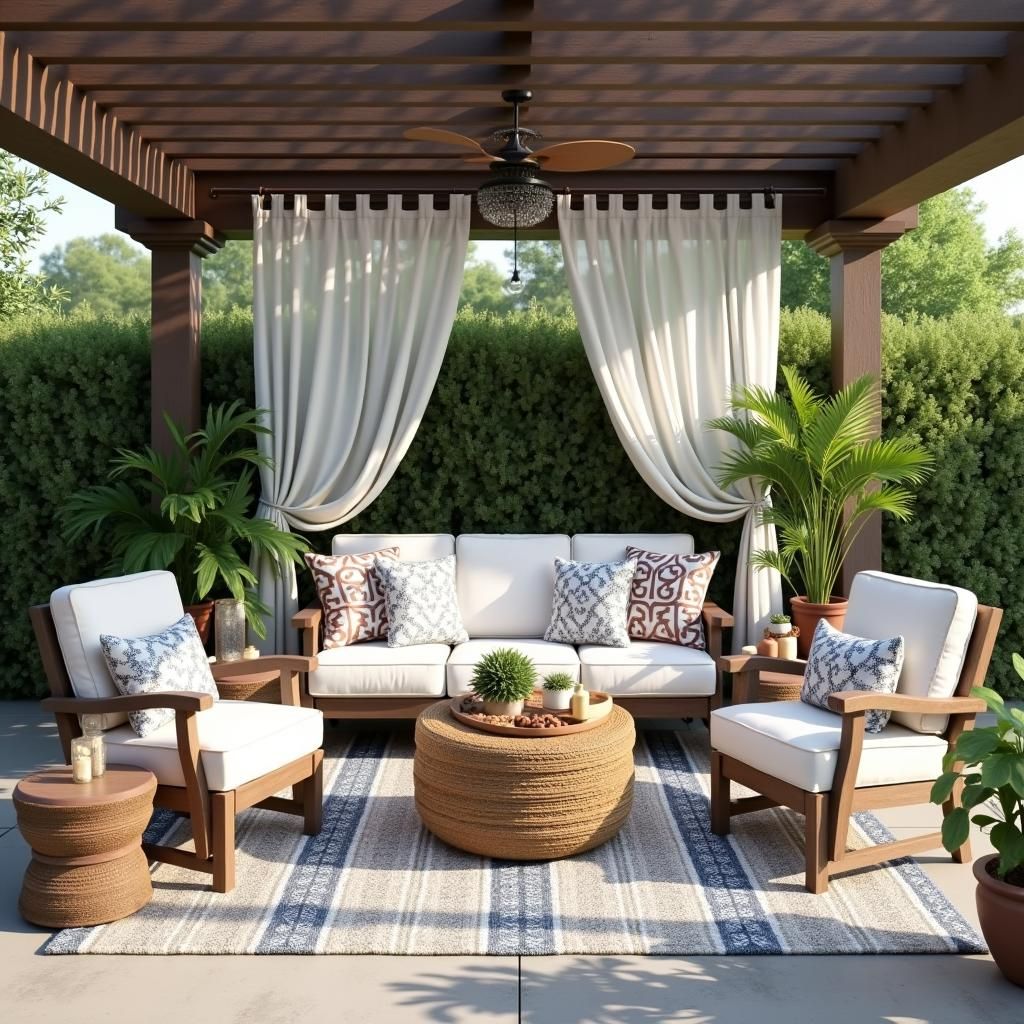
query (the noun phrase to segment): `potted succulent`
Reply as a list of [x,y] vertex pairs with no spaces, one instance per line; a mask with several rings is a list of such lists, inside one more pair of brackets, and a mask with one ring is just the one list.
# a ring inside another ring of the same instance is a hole
[[793,367],[782,367],[788,396],[760,387],[741,388],[730,400],[735,415],[711,419],[706,426],[731,434],[740,444],[725,455],[717,477],[723,488],[751,478],[761,494],[771,493],[771,503],[761,512],[762,522],[776,525],[780,549],[755,551],[751,562],[757,567],[776,569],[795,592],[790,604],[794,621],[799,630],[798,653],[805,658],[818,621],[825,617],[840,629],[846,613],[846,599],[834,593],[843,562],[870,515],[882,511],[904,521],[912,517],[913,487],[924,481],[933,459],[912,437],[875,437],[881,410],[877,379],[868,374],[829,397],[818,395]]
[[792,629],[791,620],[790,616],[781,613],[777,613],[770,616],[768,627],[769,632],[776,636],[784,636],[790,633]]
[[[979,687],[971,691],[972,696],[982,699],[997,719],[994,726],[963,731],[953,749],[945,756],[944,772],[932,787],[931,800],[938,804],[947,800],[961,779],[963,787],[960,805],[943,819],[942,844],[952,853],[968,841],[970,820],[987,832],[997,853],[977,859],[972,866],[977,883],[976,900],[981,928],[996,964],[1009,981],[1024,987],[1024,874],[1024,711],[1006,707],[1002,697],[991,688]],[[1017,674],[1024,680],[1024,658],[1015,653],[1012,660]]]
[[543,683],[543,707],[549,710],[564,711],[569,710],[576,680],[569,674],[564,672],[556,672],[545,676]]
[[510,648],[497,648],[482,657],[475,665],[472,677],[472,688],[477,697],[483,701],[485,714],[500,716],[513,716],[522,713],[525,700],[533,694],[537,677],[536,669],[531,659],[517,650]]
[[109,572],[119,574],[166,568],[174,574],[183,603],[194,619],[205,644],[215,595],[229,596],[243,604],[248,625],[259,638],[267,636],[264,618],[270,611],[254,592],[257,580],[246,560],[253,551],[267,556],[274,567],[290,560],[301,565],[301,553],[309,548],[301,537],[281,530],[269,521],[252,515],[254,469],[270,462],[254,445],[254,435],[271,432],[262,422],[263,410],[247,409],[239,402],[208,408],[204,427],[187,436],[165,415],[173,444],[170,454],[161,454],[148,447],[138,452],[119,448],[105,483],[88,487],[71,496],[63,509],[64,536],[71,543],[91,532],[110,544]]

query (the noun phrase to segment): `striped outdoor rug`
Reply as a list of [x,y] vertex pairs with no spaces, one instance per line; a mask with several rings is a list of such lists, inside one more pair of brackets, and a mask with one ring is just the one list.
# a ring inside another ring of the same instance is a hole
[[[629,823],[616,839],[587,855],[564,862],[525,864],[487,860],[448,848],[421,828],[413,802],[412,743],[408,735],[358,734],[327,748],[325,826],[318,837],[301,837],[295,818],[254,810],[239,817],[237,888],[227,896],[209,892],[196,874],[165,865],[154,868],[155,899],[134,917],[107,926],[59,932],[46,946],[47,953],[200,954],[378,953],[383,954],[732,954],[967,953],[984,951],[983,942],[920,868],[908,860],[835,878],[827,895],[814,897],[803,890],[801,818],[781,809],[734,818],[734,835],[724,840],[709,833],[708,733],[698,724],[678,732],[648,731],[638,739],[635,802]],[[161,812],[151,827],[151,835],[188,841],[188,825]],[[889,837],[877,818],[861,814],[853,839],[858,846]]]

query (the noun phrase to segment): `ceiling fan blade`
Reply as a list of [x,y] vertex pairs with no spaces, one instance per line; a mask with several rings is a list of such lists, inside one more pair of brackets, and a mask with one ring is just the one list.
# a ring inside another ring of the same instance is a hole
[[530,159],[538,161],[544,171],[575,171],[579,172],[603,169],[623,163],[632,158],[635,153],[634,147],[623,143],[605,140],[581,140],[552,145],[533,152]]
[[473,164],[489,164],[495,162],[498,158],[489,155],[483,156],[467,155],[463,157],[463,162]]
[[461,134],[443,129],[430,127],[417,127],[408,129],[403,132],[404,138],[414,141],[426,141],[439,142],[475,150],[483,156],[489,156],[481,145],[475,140]]

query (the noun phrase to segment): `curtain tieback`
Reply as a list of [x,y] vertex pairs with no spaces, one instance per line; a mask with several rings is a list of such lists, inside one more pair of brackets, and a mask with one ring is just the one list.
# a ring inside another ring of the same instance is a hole
[[283,518],[288,510],[287,507],[276,504],[261,497],[258,500],[257,514],[263,509],[275,512]]

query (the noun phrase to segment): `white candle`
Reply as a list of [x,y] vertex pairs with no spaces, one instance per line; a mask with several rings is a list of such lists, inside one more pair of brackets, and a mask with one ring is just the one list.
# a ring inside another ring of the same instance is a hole
[[72,748],[72,771],[74,783],[86,783],[91,782],[93,777],[92,766],[91,744],[84,744],[75,741]]
[[105,743],[104,738],[102,734],[90,737],[91,741],[91,769],[93,777],[97,778],[102,777],[105,773]]
[[790,637],[781,637],[778,639],[779,651],[779,657],[788,660],[795,660],[797,657],[797,641],[796,637],[788,636]]
[[744,645],[741,650],[742,653],[748,655],[757,655],[757,649],[756,645]]

